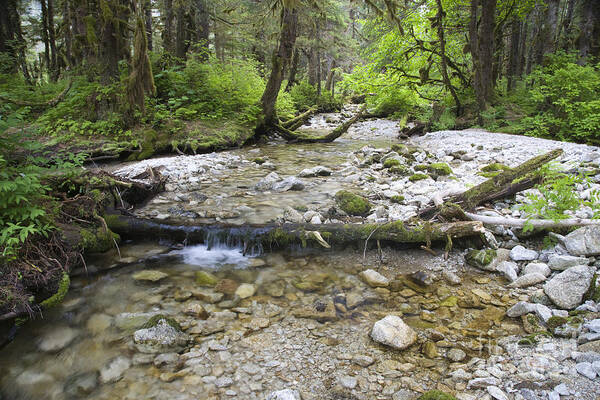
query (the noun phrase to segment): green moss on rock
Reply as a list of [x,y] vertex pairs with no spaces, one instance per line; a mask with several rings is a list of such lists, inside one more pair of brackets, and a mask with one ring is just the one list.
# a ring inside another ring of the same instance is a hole
[[432,390],[427,392],[420,396],[417,400],[458,400],[453,396],[447,393],[437,390]]
[[476,250],[476,249],[468,252],[465,258],[466,262],[470,265],[475,267],[480,268],[484,267],[488,265],[496,258],[497,254],[496,250],[492,249],[482,250]]
[[452,174],[453,172],[449,165],[446,163],[441,162],[439,163],[433,163],[428,166],[427,170],[432,174],[434,174],[440,176],[446,176]]
[[147,329],[154,327],[162,320],[164,320],[167,324],[176,329],[179,331],[183,331],[179,323],[174,319],[170,317],[168,317],[162,314],[157,314],[149,319],[142,327],[142,328]]
[[399,175],[404,176],[408,175],[410,171],[409,170],[406,166],[400,165],[396,166],[391,166],[393,167],[389,168],[389,172],[395,174]]
[[212,287],[216,285],[217,284],[219,280],[217,277],[210,273],[205,271],[197,271],[195,275],[197,285],[202,286]]
[[386,159],[383,164],[384,168],[389,168],[397,166],[400,166],[401,164],[399,160],[394,158],[388,158],[390,159]]
[[422,180],[430,178],[429,177],[429,175],[421,173],[416,173],[409,177],[409,181],[414,182]]
[[263,158],[259,157],[255,158],[252,161],[257,164],[261,165],[265,163],[267,161]]
[[492,163],[481,167],[480,171],[485,172],[498,172],[510,170],[511,169],[507,166],[503,164],[499,163]]
[[405,199],[405,197],[401,195],[395,195],[390,198],[390,201],[393,203],[398,204],[402,203]]
[[114,245],[114,241],[120,241],[120,236],[110,230],[106,230],[101,227],[94,231],[86,229],[82,229],[80,232],[81,240],[79,245],[82,250],[87,253],[101,253],[110,250]]
[[563,325],[567,322],[567,318],[558,316],[552,316],[546,321],[546,325],[549,330],[553,332],[556,328]]
[[344,190],[336,192],[335,198],[337,205],[345,212],[349,215],[358,216],[367,216],[371,208],[371,205],[369,201],[363,197]]
[[59,283],[57,292],[53,295],[47,299],[41,302],[40,305],[44,308],[49,308],[53,307],[62,302],[67,293],[70,286],[70,278],[67,272],[64,272],[61,280]]

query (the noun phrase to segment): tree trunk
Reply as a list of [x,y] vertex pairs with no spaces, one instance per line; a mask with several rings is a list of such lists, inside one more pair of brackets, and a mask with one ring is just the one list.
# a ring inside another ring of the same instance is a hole
[[256,131],[260,134],[265,133],[277,125],[277,119],[275,107],[277,99],[284,76],[285,67],[290,63],[296,39],[296,34],[298,18],[297,9],[287,7],[285,1],[281,13],[281,27],[278,47],[274,52],[272,58],[272,69],[263,94],[261,98],[262,114],[257,125]]
[[583,0],[582,9],[582,26],[580,35],[578,40],[579,44],[579,63],[582,65],[590,61],[590,57],[596,57],[600,55],[600,39],[597,37],[600,36],[600,0]]
[[152,5],[151,0],[144,0],[144,18],[146,34],[147,46],[147,50],[152,51],[153,49],[153,32],[152,9]]
[[330,64],[329,69],[326,80],[325,89],[327,92],[331,92],[332,88],[332,85],[335,73],[336,63],[335,59],[332,59]]
[[56,35],[54,23],[54,0],[47,0],[48,24],[48,35],[51,53],[50,66],[50,79],[55,82],[58,78],[60,71],[58,60],[58,56],[56,42]]
[[0,52],[8,58],[7,62],[0,66],[0,73],[16,73],[20,67],[24,77],[27,81],[31,83],[31,77],[26,63],[25,54],[25,42],[22,33],[20,16],[18,10],[18,0],[4,0],[0,2]]
[[548,9],[547,14],[545,30],[545,39],[544,53],[552,53],[556,50],[557,46],[557,35],[559,31],[559,10],[560,0],[546,0],[547,5]]
[[562,29],[564,33],[561,40],[561,37],[557,38],[561,41],[561,48],[564,50],[568,50],[572,44],[571,40],[573,21],[574,12],[575,4],[575,0],[567,0],[567,8],[565,16],[562,25]]
[[298,82],[296,82],[296,78],[299,62],[299,52],[298,48],[295,48],[290,68],[290,71],[287,84],[285,90],[287,92],[289,92],[293,86]]
[[207,61],[209,57],[209,35],[210,31],[209,16],[208,8],[205,0],[196,0],[196,41],[198,44],[200,52],[200,60]]
[[322,65],[321,58],[321,53],[318,49],[316,56],[317,64],[316,62],[317,86],[317,95],[321,97],[322,89],[322,68],[321,63]]
[[48,35],[48,13],[46,0],[40,0],[41,10],[41,17],[42,21],[41,27],[42,27],[41,31],[41,35],[42,41],[44,45],[44,59],[46,69],[50,75],[50,63],[51,65],[50,56],[50,47]]
[[165,51],[171,54],[174,54],[173,26],[174,15],[173,6],[173,0],[164,0],[164,17],[163,26],[164,24],[162,35],[163,47]]
[[317,83],[317,53],[315,49],[311,46],[307,56],[308,60],[308,82],[311,86],[316,87]]
[[446,52],[445,34],[444,30],[443,21],[444,12],[441,0],[437,0],[437,4],[438,10],[436,18],[437,22],[437,28],[438,38],[440,46],[440,65],[441,73],[443,78],[444,84],[451,94],[455,102],[457,108],[456,113],[457,117],[462,115],[462,106],[459,98],[453,86],[449,77],[447,69]]
[[175,56],[182,59],[185,59],[189,43],[187,32],[187,14],[185,9],[183,5],[179,4],[176,11],[176,20],[175,49]]
[[515,17],[511,24],[511,33],[510,40],[509,57],[507,69],[507,91],[510,92],[515,89],[519,68],[520,54],[519,50],[521,45],[521,37],[522,23],[518,17]]
[[156,90],[148,53],[146,34],[146,26],[141,15],[136,18],[136,27],[134,35],[134,53],[130,69],[130,74],[128,79],[127,88],[128,99],[131,106],[136,105],[140,111],[145,112],[145,94],[156,95]]

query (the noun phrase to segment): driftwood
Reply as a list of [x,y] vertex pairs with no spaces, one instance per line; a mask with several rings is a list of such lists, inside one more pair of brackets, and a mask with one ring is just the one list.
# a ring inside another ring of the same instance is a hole
[[128,238],[167,238],[171,240],[195,243],[205,242],[208,237],[222,236],[229,239],[236,238],[246,247],[258,245],[265,247],[282,247],[300,243],[304,245],[311,241],[325,248],[335,244],[341,245],[364,241],[369,239],[406,244],[426,244],[428,248],[432,242],[444,242],[450,247],[454,238],[479,237],[486,232],[482,223],[477,221],[462,221],[450,223],[426,223],[410,224],[400,221],[381,224],[282,224],[233,226],[223,225],[197,225],[191,226],[168,224],[122,215],[110,215],[105,218],[111,231]]
[[312,107],[305,112],[293,118],[288,120],[281,123],[281,126],[292,131],[296,129],[302,125],[307,120],[317,111],[317,107]]
[[539,181],[539,178],[528,175],[546,163],[562,155],[563,149],[556,149],[544,154],[533,158],[514,168],[504,171],[480,184],[459,194],[453,196],[448,199],[442,204],[424,209],[418,214],[422,218],[427,218],[435,215],[439,215],[445,219],[457,216],[454,214],[448,214],[447,210],[452,210],[457,211],[456,205],[461,209],[465,211],[469,211],[481,204],[510,196],[521,191],[531,188]]
[[522,219],[506,217],[498,217],[481,215],[470,213],[465,213],[465,216],[471,220],[475,221],[479,221],[487,225],[497,225],[524,228],[527,224],[534,228],[545,229],[567,228],[594,225],[600,225],[600,220],[590,219],[572,218],[560,220],[534,219]]
[[61,102],[70,90],[72,86],[72,81],[69,81],[65,89],[54,98],[46,102],[29,102],[15,99],[11,99],[4,95],[0,94],[0,100],[20,106],[27,106],[40,108],[57,106],[56,105]]
[[337,127],[328,134],[321,137],[315,137],[304,135],[300,133],[292,131],[280,125],[276,126],[277,131],[281,134],[283,138],[289,141],[299,143],[328,143],[333,141],[345,133],[350,127],[350,126],[363,117],[363,114],[367,108],[365,104],[354,116]]

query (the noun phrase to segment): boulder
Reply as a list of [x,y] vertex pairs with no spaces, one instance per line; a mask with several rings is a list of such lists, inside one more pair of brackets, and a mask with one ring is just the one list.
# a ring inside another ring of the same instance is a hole
[[283,215],[283,219],[290,222],[295,223],[300,223],[304,222],[304,220],[303,215],[293,208],[289,206],[284,207]]
[[283,192],[291,190],[294,191],[299,191],[304,190],[305,186],[303,181],[296,177],[292,176],[284,179],[280,181],[273,184],[272,187],[273,190],[279,192]]
[[532,274],[536,273],[539,274],[543,275],[546,277],[550,276],[551,271],[548,265],[543,263],[530,263],[524,268],[523,273],[523,275]]
[[584,294],[588,291],[595,269],[591,267],[581,265],[569,268],[555,276],[544,285],[544,291],[554,304],[563,309],[572,309],[581,304]]
[[508,286],[520,288],[523,287],[528,287],[537,284],[546,280],[546,276],[539,273],[532,273],[524,275],[519,277],[513,282]]
[[385,277],[379,273],[371,269],[367,269],[369,270],[362,271],[360,274],[361,279],[371,287],[387,287],[389,284],[389,280]]
[[578,265],[588,265],[589,261],[586,257],[579,257],[567,255],[562,255],[554,254],[549,256],[548,265],[552,270],[557,270],[562,271],[568,268]]
[[514,282],[517,278],[518,266],[516,263],[508,261],[504,261],[500,263],[496,266],[496,271],[502,273],[510,282]]
[[300,177],[311,177],[324,176],[328,176],[332,174],[331,170],[325,167],[321,166],[316,166],[316,167],[304,169],[297,175]]
[[600,226],[596,225],[586,226],[578,229],[572,232],[563,238],[562,239],[562,243],[571,255],[580,256],[591,256],[600,254]]
[[511,318],[516,318],[529,313],[535,312],[536,308],[536,304],[520,301],[513,306],[507,310],[506,315]]
[[390,315],[374,323],[371,333],[371,338],[376,342],[401,350],[406,348],[415,343],[417,339],[417,335],[415,331],[407,325],[404,322],[399,316]]
[[514,261],[532,261],[538,258],[538,254],[536,251],[528,249],[520,245],[519,245],[510,250],[510,258]]
[[260,180],[259,181],[255,186],[255,190],[260,191],[266,191],[270,190],[275,183],[281,180],[279,176],[276,172],[272,172]]

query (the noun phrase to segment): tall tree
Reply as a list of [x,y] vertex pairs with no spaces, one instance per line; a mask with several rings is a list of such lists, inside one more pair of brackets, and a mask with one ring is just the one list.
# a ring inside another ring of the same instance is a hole
[[474,78],[473,85],[476,97],[479,112],[484,111],[493,100],[494,94],[493,66],[494,60],[494,42],[495,16],[497,0],[472,0],[470,10],[469,34],[470,50],[473,62]]
[[21,23],[18,0],[4,0],[0,2],[0,71],[6,73],[16,73],[20,67],[25,78],[30,82],[31,79],[25,58],[25,50],[26,44],[23,37]]
[[592,59],[600,56],[600,0],[582,0],[582,25],[580,34],[578,40],[579,55],[580,59],[580,64],[584,64]]

